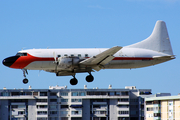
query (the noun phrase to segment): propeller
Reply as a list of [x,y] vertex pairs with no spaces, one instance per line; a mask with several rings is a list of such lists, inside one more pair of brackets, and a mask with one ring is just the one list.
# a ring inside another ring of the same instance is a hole
[[57,73],[57,67],[59,63],[57,60],[56,53],[54,52],[53,51],[54,61],[55,59],[54,63],[56,64],[55,69],[55,73]]

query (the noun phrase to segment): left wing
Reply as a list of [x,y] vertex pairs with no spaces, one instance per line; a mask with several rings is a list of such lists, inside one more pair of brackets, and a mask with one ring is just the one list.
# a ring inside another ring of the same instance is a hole
[[111,61],[114,57],[113,55],[118,51],[123,48],[119,46],[115,46],[117,47],[113,47],[107,50],[106,50],[103,52],[95,56],[89,58],[80,62],[81,65],[94,66],[94,65],[96,66],[92,68],[98,71],[101,69],[100,66],[104,65]]

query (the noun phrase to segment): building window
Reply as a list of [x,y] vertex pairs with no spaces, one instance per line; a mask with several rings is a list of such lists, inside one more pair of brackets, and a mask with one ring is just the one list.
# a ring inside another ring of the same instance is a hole
[[79,96],[85,96],[86,95],[85,92],[79,92]]
[[52,109],[56,109],[58,107],[55,105],[50,105],[49,108]]
[[129,92],[127,91],[123,92],[121,92],[122,96],[128,96],[129,94]]
[[69,108],[69,105],[61,105],[61,109],[65,108]]
[[37,99],[36,102],[47,102],[47,99]]
[[72,92],[71,95],[74,96],[78,96],[78,92]]
[[96,109],[104,109],[108,107],[105,105],[93,105],[93,108]]
[[71,102],[82,102],[82,99],[71,99]]
[[129,114],[129,111],[118,111],[119,114]]
[[49,96],[57,96],[57,95],[56,91],[55,93],[53,92],[49,94],[51,95]]
[[50,99],[50,102],[57,102],[57,99]]
[[47,105],[37,105],[37,108],[47,108]]
[[50,111],[51,116],[52,115],[57,114],[57,111]]
[[61,92],[61,96],[68,96],[68,92]]
[[63,115],[67,115],[68,113],[68,111],[60,111],[60,114]]
[[47,115],[47,111],[37,111],[37,114],[40,115]]
[[68,99],[61,99],[61,102],[68,102]]
[[81,115],[82,113],[82,111],[78,110],[80,111],[71,111],[71,114],[74,115]]
[[72,92],[71,95],[74,96],[85,96],[86,95],[85,92]]
[[[129,120],[129,118],[127,117],[118,117],[118,120]],[[142,120],[143,120],[143,119],[142,118]]]
[[161,117],[161,114],[159,113],[154,113],[154,117]]
[[153,101],[146,101],[146,105],[152,105],[153,103]]
[[10,93],[8,92],[5,92],[1,93],[1,96],[10,96]]
[[47,96],[47,92],[40,92],[40,96]]
[[130,100],[128,99],[124,98],[126,99],[118,99],[118,102],[128,102]]
[[147,107],[147,111],[153,111],[153,107]]
[[38,96],[38,92],[33,92],[33,96]]
[[106,111],[93,111],[93,114],[106,114],[108,112]]
[[61,117],[61,120],[68,120],[68,117]]
[[11,108],[18,108],[18,105],[12,105]]
[[82,120],[82,118],[78,117],[72,117],[71,120]]
[[25,111],[18,111],[18,115],[21,115],[25,114]]
[[129,105],[118,105],[119,108],[129,108]]

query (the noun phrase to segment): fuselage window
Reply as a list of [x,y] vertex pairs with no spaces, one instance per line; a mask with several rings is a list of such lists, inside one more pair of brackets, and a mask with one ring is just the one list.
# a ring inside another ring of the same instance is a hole
[[16,56],[27,56],[27,53],[17,53]]
[[66,54],[64,54],[64,56],[69,56]]
[[71,58],[72,57],[75,55],[71,54]]
[[81,54],[78,54],[78,57],[81,57]]
[[58,58],[62,56],[60,55],[57,56]]
[[88,54],[85,54],[85,57],[88,57]]

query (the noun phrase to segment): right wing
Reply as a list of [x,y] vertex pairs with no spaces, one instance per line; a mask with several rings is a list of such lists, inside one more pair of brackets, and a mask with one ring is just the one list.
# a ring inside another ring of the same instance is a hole
[[103,53],[97,54],[97,55],[87,59],[80,62],[80,64],[90,66],[95,66],[92,68],[98,71],[101,69],[100,66],[104,65],[111,61],[114,57],[113,55],[118,51],[123,48],[119,46],[115,46],[117,47],[113,47],[109,49],[102,52]]

